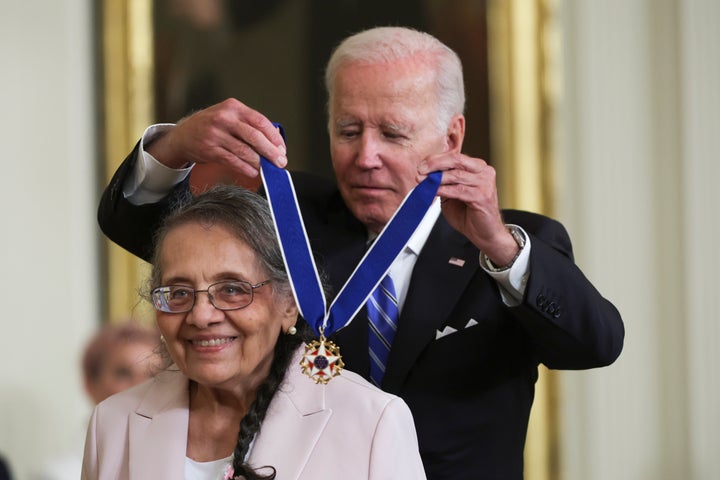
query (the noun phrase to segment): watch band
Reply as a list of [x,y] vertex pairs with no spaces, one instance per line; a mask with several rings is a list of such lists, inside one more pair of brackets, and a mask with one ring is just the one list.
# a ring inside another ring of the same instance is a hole
[[526,243],[525,235],[521,229],[514,225],[505,225],[519,247],[519,249],[515,256],[511,259],[509,263],[500,267],[495,266],[493,262],[483,253],[484,260],[489,271],[496,273],[505,271],[511,268],[521,253]]

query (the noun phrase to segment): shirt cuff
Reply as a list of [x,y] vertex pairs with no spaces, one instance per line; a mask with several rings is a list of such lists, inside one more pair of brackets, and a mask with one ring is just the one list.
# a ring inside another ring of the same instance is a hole
[[156,203],[166,196],[170,191],[188,176],[194,164],[186,168],[180,169],[169,168],[161,163],[144,149],[144,145],[150,142],[158,136],[170,130],[175,124],[156,124],[147,128],[141,138],[138,153],[138,158],[131,173],[126,179],[123,185],[123,194],[128,201],[135,205],[141,205],[149,203]]
[[494,271],[489,268],[485,255],[481,252],[479,256],[479,260],[481,268],[496,281],[500,289],[501,296],[504,303],[508,306],[517,306],[522,302],[529,274],[529,259],[531,247],[530,237],[522,228],[516,225],[509,224],[506,226],[514,228],[523,235],[525,239],[525,243],[511,267],[502,271]]

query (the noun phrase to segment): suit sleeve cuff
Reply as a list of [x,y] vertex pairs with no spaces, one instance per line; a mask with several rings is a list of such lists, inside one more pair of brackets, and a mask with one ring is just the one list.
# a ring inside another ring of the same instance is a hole
[[158,124],[147,127],[140,141],[138,158],[131,173],[123,185],[123,194],[128,201],[135,205],[139,205],[158,202],[187,177],[192,169],[192,165],[183,169],[173,169],[166,166],[161,163],[145,150],[144,145],[151,142],[156,137],[166,132],[174,126],[173,124]]

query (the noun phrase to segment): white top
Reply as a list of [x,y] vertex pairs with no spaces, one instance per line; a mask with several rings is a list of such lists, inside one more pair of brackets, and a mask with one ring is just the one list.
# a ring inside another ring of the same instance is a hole
[[231,456],[218,460],[206,462],[197,462],[188,457],[185,458],[185,480],[223,480],[225,477],[229,467],[231,466],[233,457]]

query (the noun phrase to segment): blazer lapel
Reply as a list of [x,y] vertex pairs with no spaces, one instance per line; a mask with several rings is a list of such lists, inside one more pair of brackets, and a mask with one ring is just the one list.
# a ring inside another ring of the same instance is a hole
[[167,478],[183,478],[187,445],[189,413],[188,379],[178,371],[164,371],[157,376],[153,386],[131,417],[129,424],[130,479]]
[[[436,330],[444,324],[471,278],[479,270],[478,249],[463,236],[449,226],[442,215],[436,223],[417,261],[413,271],[407,297],[400,317],[399,326],[391,350],[383,382],[383,390],[393,393],[398,393],[405,378],[425,346],[434,340]],[[466,260],[461,266],[454,262],[450,262],[452,258]]]
[[303,351],[301,347],[296,354],[290,365],[285,381],[271,402],[248,461],[255,469],[269,464],[275,467],[279,478],[288,479],[295,479],[300,476],[324,430],[333,412],[325,406],[325,385],[317,385],[302,373],[298,366]]

